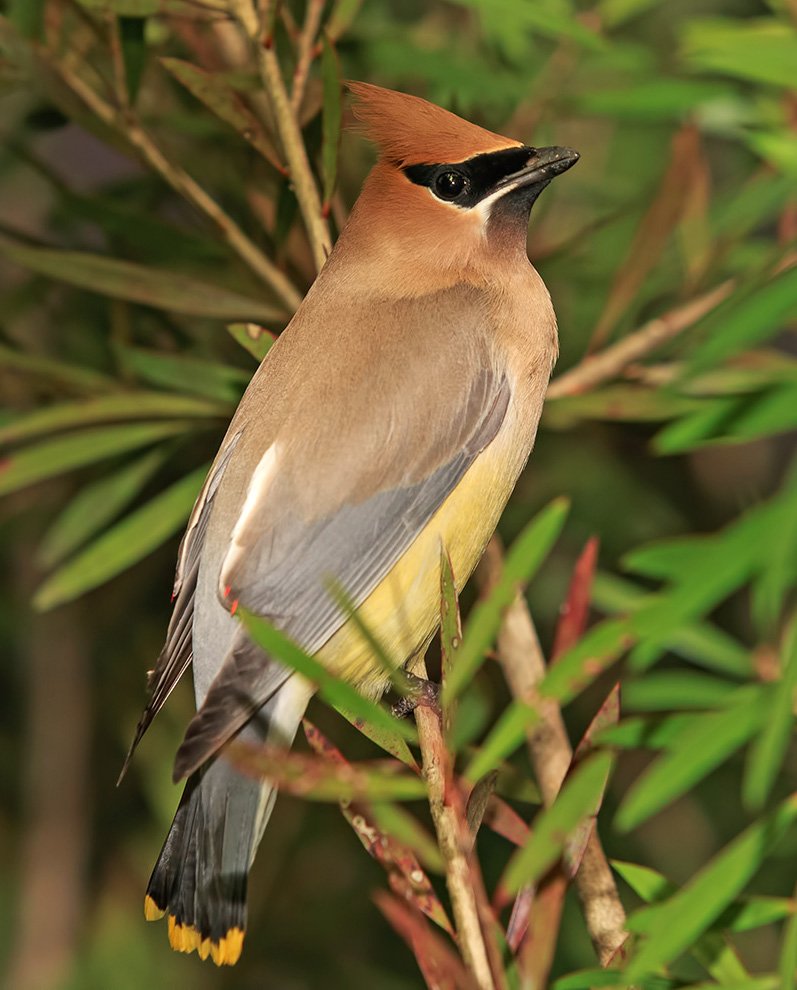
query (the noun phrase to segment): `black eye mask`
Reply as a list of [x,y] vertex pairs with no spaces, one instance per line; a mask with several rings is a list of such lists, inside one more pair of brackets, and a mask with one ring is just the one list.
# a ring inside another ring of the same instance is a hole
[[536,152],[534,148],[524,146],[478,155],[461,162],[449,164],[423,164],[404,167],[403,172],[413,183],[428,187],[438,199],[466,209],[472,207],[495,190],[496,185],[503,179],[524,168]]

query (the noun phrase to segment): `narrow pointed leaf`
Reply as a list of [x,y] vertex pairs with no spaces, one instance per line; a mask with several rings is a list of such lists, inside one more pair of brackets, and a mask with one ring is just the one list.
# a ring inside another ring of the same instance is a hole
[[504,710],[484,741],[479,747],[464,772],[465,779],[473,783],[494,769],[522,745],[531,729],[540,722],[540,713],[528,703],[514,700]]
[[[793,911],[791,917],[787,923],[783,935],[779,966],[780,990],[794,990],[797,985],[797,911]],[[797,902],[797,887],[793,896]]]
[[305,799],[326,802],[349,801],[366,801],[415,800],[425,796],[425,784],[419,776],[407,773],[394,761],[360,761],[356,763],[334,763],[314,755],[287,752],[279,747],[256,746],[236,740],[226,751],[238,770],[258,778],[267,777],[282,790]]
[[228,324],[227,329],[230,334],[258,363],[262,361],[276,340],[276,335],[265,328],[255,323],[234,323]]
[[[462,632],[458,600],[450,558],[445,548],[441,547],[441,651],[442,681],[444,685],[457,663],[457,658],[462,642]],[[442,715],[444,732],[450,747],[455,728],[455,721],[457,714],[457,707],[451,702],[443,705]]]
[[121,16],[119,20],[119,34],[125,73],[125,77],[128,99],[131,105],[135,104],[148,54],[145,36],[146,24],[146,18]]
[[0,495],[4,495],[57,475],[154,443],[159,440],[182,433],[187,427],[184,421],[169,421],[150,424],[127,424],[90,429],[34,444],[5,457],[0,463]]
[[0,444],[15,443],[42,435],[93,424],[127,420],[145,421],[151,419],[186,417],[218,418],[227,416],[230,410],[228,405],[199,398],[161,393],[137,392],[122,392],[115,394],[93,398],[78,402],[62,403],[45,407],[18,417],[0,427]]
[[0,368],[18,372],[23,375],[55,385],[72,393],[83,394],[95,394],[110,391],[118,386],[115,380],[92,369],[69,364],[60,360],[16,350],[0,345]]
[[406,741],[391,725],[387,727],[356,714],[349,708],[340,704],[333,704],[334,709],[355,728],[383,750],[413,769],[417,769],[417,763]]
[[471,613],[464,632],[462,646],[458,654],[457,663],[443,689],[444,705],[459,695],[479,669],[498,631],[503,614],[514,599],[518,589],[530,580],[540,567],[562,530],[569,507],[567,500],[561,498],[554,501],[537,515],[513,544],[505,558],[502,574],[488,599],[477,604]]
[[590,629],[577,644],[560,657],[555,665],[549,669],[540,685],[540,694],[556,699],[566,704],[591,683],[620,657],[637,640],[630,619],[608,619]]
[[[391,888],[397,895],[412,903],[429,918],[451,935],[453,931],[450,921],[413,849],[419,847],[419,853],[436,869],[442,868],[442,861],[436,844],[410,814],[394,804],[341,801],[341,812],[367,851],[386,871]],[[345,765],[350,764],[343,755],[315,725],[304,719],[303,726],[308,743],[315,752],[334,763]],[[399,832],[409,841],[409,845],[399,840]],[[390,825],[383,825],[387,819]]]
[[117,471],[83,487],[61,513],[46,533],[37,552],[37,559],[42,566],[49,569],[57,564],[107,525],[127,507],[166,459],[167,453],[166,449],[157,448]]
[[797,697],[797,620],[794,620],[784,640],[782,651],[782,666],[781,679],[776,685],[767,716],[760,733],[755,739],[750,751],[743,782],[743,799],[750,809],[759,810],[763,807],[772,789],[788,748],[794,722],[795,701]]
[[629,790],[617,814],[615,821],[616,827],[624,831],[630,830],[681,795],[732,755],[761,729],[767,720],[772,695],[764,689],[755,689],[755,693],[745,690],[741,693],[741,702],[719,711],[699,716],[690,730],[684,731],[673,748],[658,758]]
[[355,716],[373,724],[386,732],[391,732],[408,741],[417,741],[417,736],[413,727],[393,717],[383,707],[360,694],[352,685],[328,672],[315,658],[306,653],[268,621],[240,608],[239,613],[248,633],[256,643],[286,665],[317,685],[321,696],[334,707],[341,707]]
[[436,990],[478,990],[475,979],[465,967],[460,957],[441,936],[431,929],[420,912],[398,898],[383,891],[379,891],[373,896],[377,906],[394,930],[404,939],[417,962],[427,986]]
[[[672,897],[663,904],[636,913],[645,920],[645,930],[651,933],[639,946],[627,966],[626,976],[634,981],[656,971],[674,960],[701,936],[721,913],[741,892],[780,839],[793,827],[797,816],[797,796],[792,796],[769,815],[754,823],[729,844]],[[637,915],[631,915],[628,925],[635,932]]]
[[251,298],[221,286],[212,284],[206,279],[95,254],[32,246],[3,235],[0,239],[0,254],[14,263],[38,273],[97,293],[172,311],[214,319],[248,319],[268,322],[282,318],[284,311],[261,300]]
[[613,765],[613,756],[606,752],[599,752],[589,757],[567,777],[553,805],[538,815],[533,823],[531,836],[527,844],[512,857],[503,875],[500,886],[508,894],[515,894],[525,885],[536,881],[553,865],[562,854],[568,839],[584,819],[594,813],[606,783],[606,778]]
[[262,155],[275,168],[284,174],[285,169],[280,160],[273,143],[265,131],[261,122],[234,89],[220,76],[183,60],[171,57],[162,57],[160,62],[180,83],[221,120],[230,126]]
[[342,102],[341,98],[342,84],[340,67],[334,45],[329,36],[325,35],[322,48],[321,69],[323,89],[321,167],[323,186],[323,202],[326,208],[333,194],[337,180],[338,163],[342,116]]
[[226,406],[228,412],[232,411],[232,404],[239,400],[251,377],[245,370],[183,354],[168,354],[139,348],[125,347],[118,349],[119,360],[125,370],[133,373],[149,384],[173,390],[202,396]]
[[181,479],[125,518],[48,578],[35,594],[33,604],[41,612],[71,600],[109,580],[142,559],[176,533],[187,520],[206,474],[204,466]]
[[[732,355],[765,341],[784,328],[785,324],[797,316],[797,267],[784,270],[756,289],[732,296],[704,320],[697,331],[704,342],[693,351],[689,365],[689,373],[694,374],[714,367]],[[793,45],[797,53],[797,34]]]

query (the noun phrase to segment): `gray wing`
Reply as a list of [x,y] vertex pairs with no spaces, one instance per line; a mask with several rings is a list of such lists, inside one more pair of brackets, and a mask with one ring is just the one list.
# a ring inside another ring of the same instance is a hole
[[[320,649],[348,618],[331,591],[331,585],[342,588],[355,606],[359,606],[394,566],[449,495],[482,450],[494,439],[503,421],[511,395],[507,379],[488,368],[478,369],[451,415],[451,434],[456,437],[457,449],[425,477],[378,492],[354,504],[347,504],[328,516],[308,522],[291,505],[278,483],[268,492],[263,509],[270,525],[258,527],[257,538],[237,554],[235,567],[222,568],[225,595],[228,606],[237,601],[251,611],[266,617],[311,654]],[[266,657],[241,631],[212,684],[200,710],[190,724],[175,763],[175,780],[190,774],[231,738],[286,680],[290,673],[272,659]],[[417,437],[418,457],[429,461],[429,444],[436,443],[441,451],[451,447],[446,438]]]
[[212,466],[195,504],[180,546],[172,596],[174,604],[164,646],[147,680],[149,695],[147,703],[137,725],[133,740],[124,761],[118,782],[123,779],[136,748],[151,723],[192,661],[193,653],[192,640],[195,596],[202,550],[213,503],[227,465],[240,437],[239,432],[222,448]]

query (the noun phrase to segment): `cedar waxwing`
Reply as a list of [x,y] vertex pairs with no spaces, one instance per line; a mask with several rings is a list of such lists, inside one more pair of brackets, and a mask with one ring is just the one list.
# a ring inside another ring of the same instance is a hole
[[549,293],[525,254],[530,207],[550,180],[574,165],[579,155],[566,147],[537,149],[480,128],[424,100],[361,83],[351,83],[358,118],[381,152],[334,250],[291,321],[257,370],[232,420],[191,516],[178,557],[174,609],[163,650],[149,679],[150,697],[130,752],[192,661],[197,710],[175,759],[174,778],[188,781],[147,890],[144,913],[149,920],[168,914],[170,945],[230,965],[240,956],[246,923],[246,877],[274,805],[275,787],[241,773],[225,758],[224,744],[235,738],[257,745],[290,745],[315,687],[254,646],[234,614],[238,603],[275,624],[320,662],[373,698],[383,694],[389,679],[329,587],[343,588],[397,667],[406,667],[426,649],[439,623],[440,544],[449,551],[458,590],[472,574],[531,450],[557,349],[557,327]]

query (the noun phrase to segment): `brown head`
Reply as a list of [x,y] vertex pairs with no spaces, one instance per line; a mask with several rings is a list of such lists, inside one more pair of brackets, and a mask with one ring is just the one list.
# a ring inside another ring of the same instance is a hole
[[400,294],[411,294],[465,279],[477,281],[492,274],[497,266],[527,265],[525,249],[528,218],[533,203],[552,178],[570,168],[580,156],[568,148],[534,148],[482,128],[420,98],[353,81],[348,86],[356,98],[354,113],[366,136],[376,143],[381,157],[368,177],[333,257],[359,268],[358,278],[389,279]]

